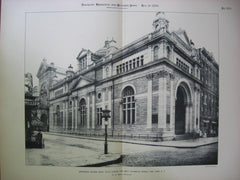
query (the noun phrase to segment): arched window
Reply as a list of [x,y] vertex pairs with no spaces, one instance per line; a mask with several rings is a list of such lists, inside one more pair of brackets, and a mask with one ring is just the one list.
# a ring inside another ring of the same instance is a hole
[[134,91],[132,87],[128,86],[125,88],[124,89],[122,95],[122,110],[123,120],[123,124],[134,124],[135,122],[135,102]]
[[83,99],[81,99],[79,106],[80,104],[79,112],[80,110],[80,126],[83,126],[81,127],[85,126],[86,122],[86,113],[87,115],[86,110],[87,112],[86,105],[86,101]]
[[170,48],[171,47],[167,46],[167,58],[170,59],[170,55],[171,51],[170,53]]
[[157,60],[158,59],[159,47],[157,46],[155,46],[153,52],[154,56],[154,60]]
[[61,106],[57,105],[56,110],[56,120],[57,126],[60,126],[60,107]]

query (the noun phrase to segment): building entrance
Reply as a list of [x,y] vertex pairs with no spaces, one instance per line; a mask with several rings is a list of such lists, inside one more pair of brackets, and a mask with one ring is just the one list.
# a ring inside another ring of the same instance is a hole
[[177,90],[177,97],[175,107],[175,133],[176,135],[183,134],[185,133],[185,129],[186,109],[186,94],[184,89],[182,88],[184,87],[179,86]]

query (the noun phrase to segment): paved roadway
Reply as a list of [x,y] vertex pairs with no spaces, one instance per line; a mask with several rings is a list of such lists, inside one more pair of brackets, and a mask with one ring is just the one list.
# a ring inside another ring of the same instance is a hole
[[109,155],[103,155],[104,145],[104,141],[100,141],[60,136],[52,135],[48,134],[44,134],[45,145],[45,149],[26,149],[26,165],[40,165],[63,166],[78,166],[88,164],[92,164],[113,159],[119,157],[122,153],[123,157],[123,162],[118,165],[133,166],[163,166],[186,165],[194,165],[217,164],[217,143],[215,144],[208,145],[195,148],[183,148],[167,147],[153,146],[132,144],[128,143],[110,142],[108,143]]
[[[202,165],[217,164],[217,144],[210,144],[212,145],[208,145],[195,148],[185,148],[163,147],[157,147],[156,149],[152,149],[152,148],[147,151],[128,154],[124,155],[123,161],[123,165],[128,166],[167,166],[188,165]],[[131,147],[128,148],[131,149]]]

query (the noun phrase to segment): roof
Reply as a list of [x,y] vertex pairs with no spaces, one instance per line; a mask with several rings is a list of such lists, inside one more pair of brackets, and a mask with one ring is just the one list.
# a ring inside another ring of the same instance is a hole
[[46,59],[42,59],[44,60],[42,61],[38,70],[37,75],[38,78],[44,73],[49,70],[52,70],[56,72],[57,73],[64,74],[65,76],[67,69],[61,68],[63,67],[55,66],[54,63],[48,64]]

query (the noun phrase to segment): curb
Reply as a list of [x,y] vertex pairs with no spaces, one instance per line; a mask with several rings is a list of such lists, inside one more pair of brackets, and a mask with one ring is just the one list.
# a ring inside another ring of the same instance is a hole
[[114,160],[103,162],[99,163],[91,164],[80,166],[75,166],[78,167],[98,167],[110,165],[115,164],[121,163],[122,161],[123,156],[121,155],[120,157]]
[[[181,146],[171,145],[155,144],[141,143],[137,142],[133,142],[121,140],[114,140],[108,139],[109,142],[113,142],[126,143],[140,145],[154,146],[165,147],[182,148],[197,148],[199,147],[213,144],[218,143],[218,141],[214,142],[211,142],[203,144],[190,146]],[[60,136],[69,137],[73,138],[84,139],[100,141],[104,141],[104,139],[92,138],[71,135],[65,134],[60,134],[48,132],[47,133],[45,132],[47,134],[55,135]]]

